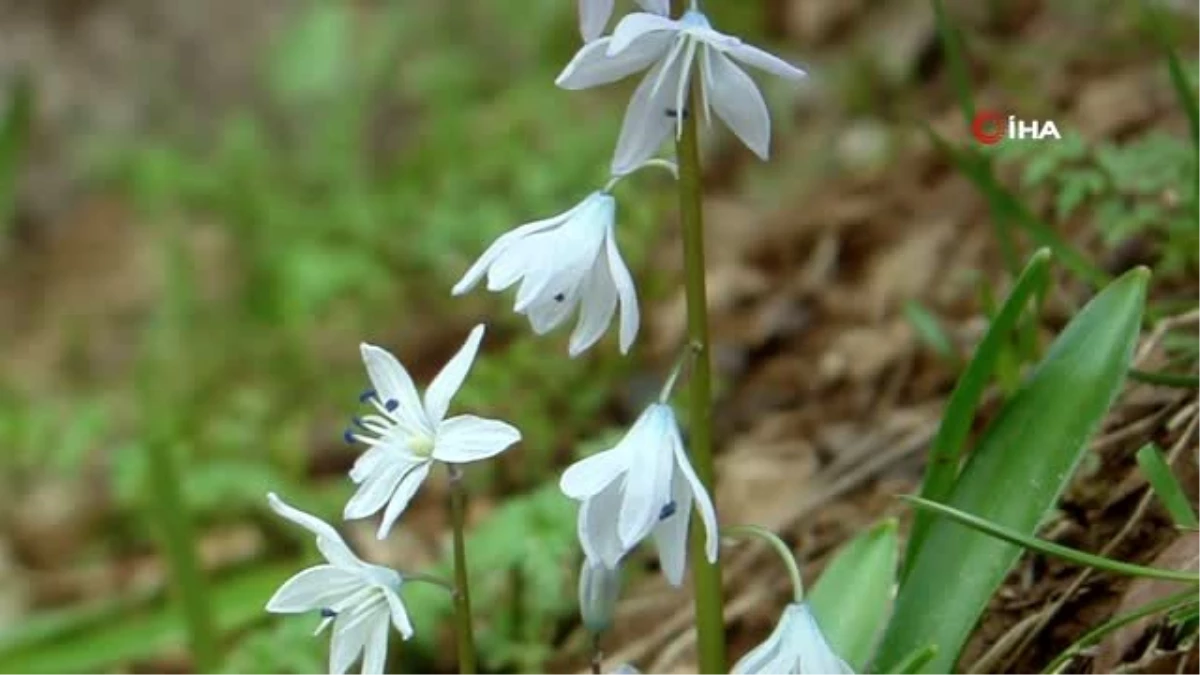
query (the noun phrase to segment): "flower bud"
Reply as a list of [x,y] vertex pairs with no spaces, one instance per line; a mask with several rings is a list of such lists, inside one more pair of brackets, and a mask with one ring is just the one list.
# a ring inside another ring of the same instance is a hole
[[594,634],[602,633],[610,627],[620,590],[620,569],[610,569],[600,563],[593,563],[585,558],[579,575],[579,603],[582,620],[588,631]]

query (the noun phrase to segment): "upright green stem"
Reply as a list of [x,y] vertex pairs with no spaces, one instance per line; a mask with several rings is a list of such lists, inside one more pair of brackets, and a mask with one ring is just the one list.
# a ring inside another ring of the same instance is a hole
[[459,672],[463,674],[472,674],[476,672],[476,656],[474,643],[465,542],[465,505],[466,497],[461,466],[447,464],[450,480],[450,513],[453,531],[453,546],[455,589],[454,596],[457,651],[459,664]]
[[[711,495],[714,491],[715,479],[711,434],[711,412],[712,400],[710,344],[707,317],[703,219],[701,203],[701,171],[697,134],[697,93],[694,86],[690,88],[687,109],[678,113],[682,118],[682,133],[676,144],[679,169],[679,192],[684,254],[688,336],[698,352],[690,379],[689,445],[691,461],[698,476]],[[693,519],[690,535],[690,544],[700,671],[706,673],[726,673],[727,663],[720,562],[709,563],[705,551],[705,534],[698,519]],[[681,16],[686,9],[684,0],[672,0],[672,16]]]

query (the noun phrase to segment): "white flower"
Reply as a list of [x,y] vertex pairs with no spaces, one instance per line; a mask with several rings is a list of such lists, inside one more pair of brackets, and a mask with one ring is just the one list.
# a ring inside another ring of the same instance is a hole
[[626,435],[615,447],[579,461],[567,469],[559,484],[566,496],[582,501],[578,518],[578,530],[582,548],[589,559],[615,570],[622,556],[653,532],[665,576],[675,586],[681,583],[686,560],[688,527],[694,502],[707,532],[706,554],[710,562],[717,560],[718,534],[715,510],[709,496],[689,463],[672,409],[666,403],[655,403],[646,409]]
[[584,625],[591,633],[597,634],[605,632],[610,627],[619,595],[621,582],[619,565],[616,569],[610,569],[602,564],[585,558],[579,574],[579,603],[581,618]]
[[849,674],[854,672],[830,647],[819,627],[808,603],[792,603],[785,608],[778,624],[768,639],[743,656],[734,666],[731,672],[736,675],[767,674]]
[[676,20],[650,13],[633,13],[623,18],[611,36],[585,44],[555,81],[560,87],[575,90],[613,82],[653,65],[636,90],[627,109],[612,165],[613,174],[624,174],[653,155],[674,126],[678,135],[682,129],[682,118],[686,114],[691,70],[695,61],[699,63],[702,109],[709,123],[713,110],[759,158],[768,158],[771,123],[765,101],[753,81],[733,60],[795,81],[805,77],[805,72],[735,37],[716,32],[703,14],[693,10]]
[[407,641],[413,634],[413,628],[398,593],[403,580],[395,570],[363,562],[348,547],[333,527],[312,515],[293,508],[272,493],[268,495],[269,504],[276,513],[308,530],[316,536],[317,547],[328,563],[303,570],[286,581],[266,604],[267,611],[275,613],[297,613],[318,612],[323,619],[316,630],[317,635],[332,623],[333,627],[329,668],[332,674],[345,673],[362,652],[362,674],[383,673],[387,652],[389,622]]
[[601,338],[620,304],[619,344],[622,353],[627,353],[638,331],[639,317],[636,293],[632,278],[618,251],[614,233],[615,199],[605,192],[594,192],[572,209],[551,218],[522,225],[498,238],[470,268],[452,290],[453,295],[461,295],[475,286],[486,273],[488,291],[501,291],[521,281],[513,310],[526,315],[535,333],[544,334],[564,323],[579,306],[579,319],[569,341],[569,353],[574,358]]
[[[614,0],[578,0],[579,10],[580,31],[585,41],[591,41],[597,38],[603,31],[613,11]],[[669,15],[669,0],[637,0],[639,5],[648,12],[654,13],[665,16]]]
[[445,418],[450,402],[462,384],[476,356],[485,328],[479,324],[471,332],[465,343],[429,385],[422,401],[407,371],[394,356],[382,348],[363,343],[361,353],[374,389],[365,393],[361,400],[371,403],[378,412],[354,419],[358,430],[346,430],[347,442],[362,442],[372,447],[357,459],[348,475],[360,487],[346,505],[343,517],[350,519],[367,517],[387,506],[376,536],[384,539],[429,472],[433,461],[457,464],[490,458],[521,439],[520,431],[505,422],[466,415]]

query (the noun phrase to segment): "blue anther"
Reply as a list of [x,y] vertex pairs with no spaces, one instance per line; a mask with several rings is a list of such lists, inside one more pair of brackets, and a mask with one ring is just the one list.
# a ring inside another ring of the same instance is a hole
[[395,411],[399,407],[399,402],[395,399],[390,399],[385,402],[385,409],[389,412]]
[[368,389],[361,393],[359,397],[360,403],[366,403],[371,399],[376,397],[376,391],[373,389]]
[[353,417],[352,422],[354,426],[365,431],[369,431],[369,430],[364,423],[361,417]]
[[675,514],[677,507],[675,500],[664,505],[660,511],[658,519],[661,521],[665,520]]
[[343,440],[348,444],[352,445],[356,443],[356,439],[354,433],[352,429],[345,429],[343,436]]
[[332,609],[328,607],[324,607],[320,609],[320,616],[327,619],[329,618],[333,618],[337,616],[337,612]]

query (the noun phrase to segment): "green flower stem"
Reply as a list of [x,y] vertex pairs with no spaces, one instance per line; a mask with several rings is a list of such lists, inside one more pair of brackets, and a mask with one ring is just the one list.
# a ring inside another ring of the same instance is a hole
[[[150,411],[146,441],[148,492],[151,501],[147,505],[150,517],[155,522],[170,574],[171,585],[181,607],[195,672],[216,672],[219,667],[217,642],[212,613],[208,600],[210,596],[199,565],[194,544],[195,538],[188,512],[180,487],[182,479],[171,445],[171,426],[174,412],[160,410],[155,414]],[[156,401],[149,387],[143,384],[143,400]],[[151,411],[161,406],[150,402],[147,407]]]
[[465,505],[466,497],[461,466],[447,464],[450,480],[450,513],[453,531],[453,546],[455,586],[454,599],[457,649],[460,674],[476,674],[476,656],[474,642],[465,543]]
[[[710,494],[714,494],[715,476],[711,435],[712,394],[710,345],[707,316],[703,218],[701,203],[701,171],[696,123],[697,95],[694,85],[689,91],[688,108],[693,114],[682,114],[682,132],[676,143],[679,174],[680,209],[683,238],[688,335],[696,350],[696,360],[690,379],[689,444],[690,458],[699,478]],[[727,673],[727,662],[720,561],[709,563],[705,554],[704,533],[698,518],[693,520],[690,535],[690,547],[700,671],[704,673]],[[685,9],[685,0],[671,0],[672,16],[681,16]]]
[[726,527],[721,530],[723,536],[734,538],[757,538],[769,544],[776,552],[786,568],[793,587],[793,598],[795,603],[801,603],[804,598],[804,588],[799,567],[788,545],[774,533],[763,527],[756,525],[738,525]]

